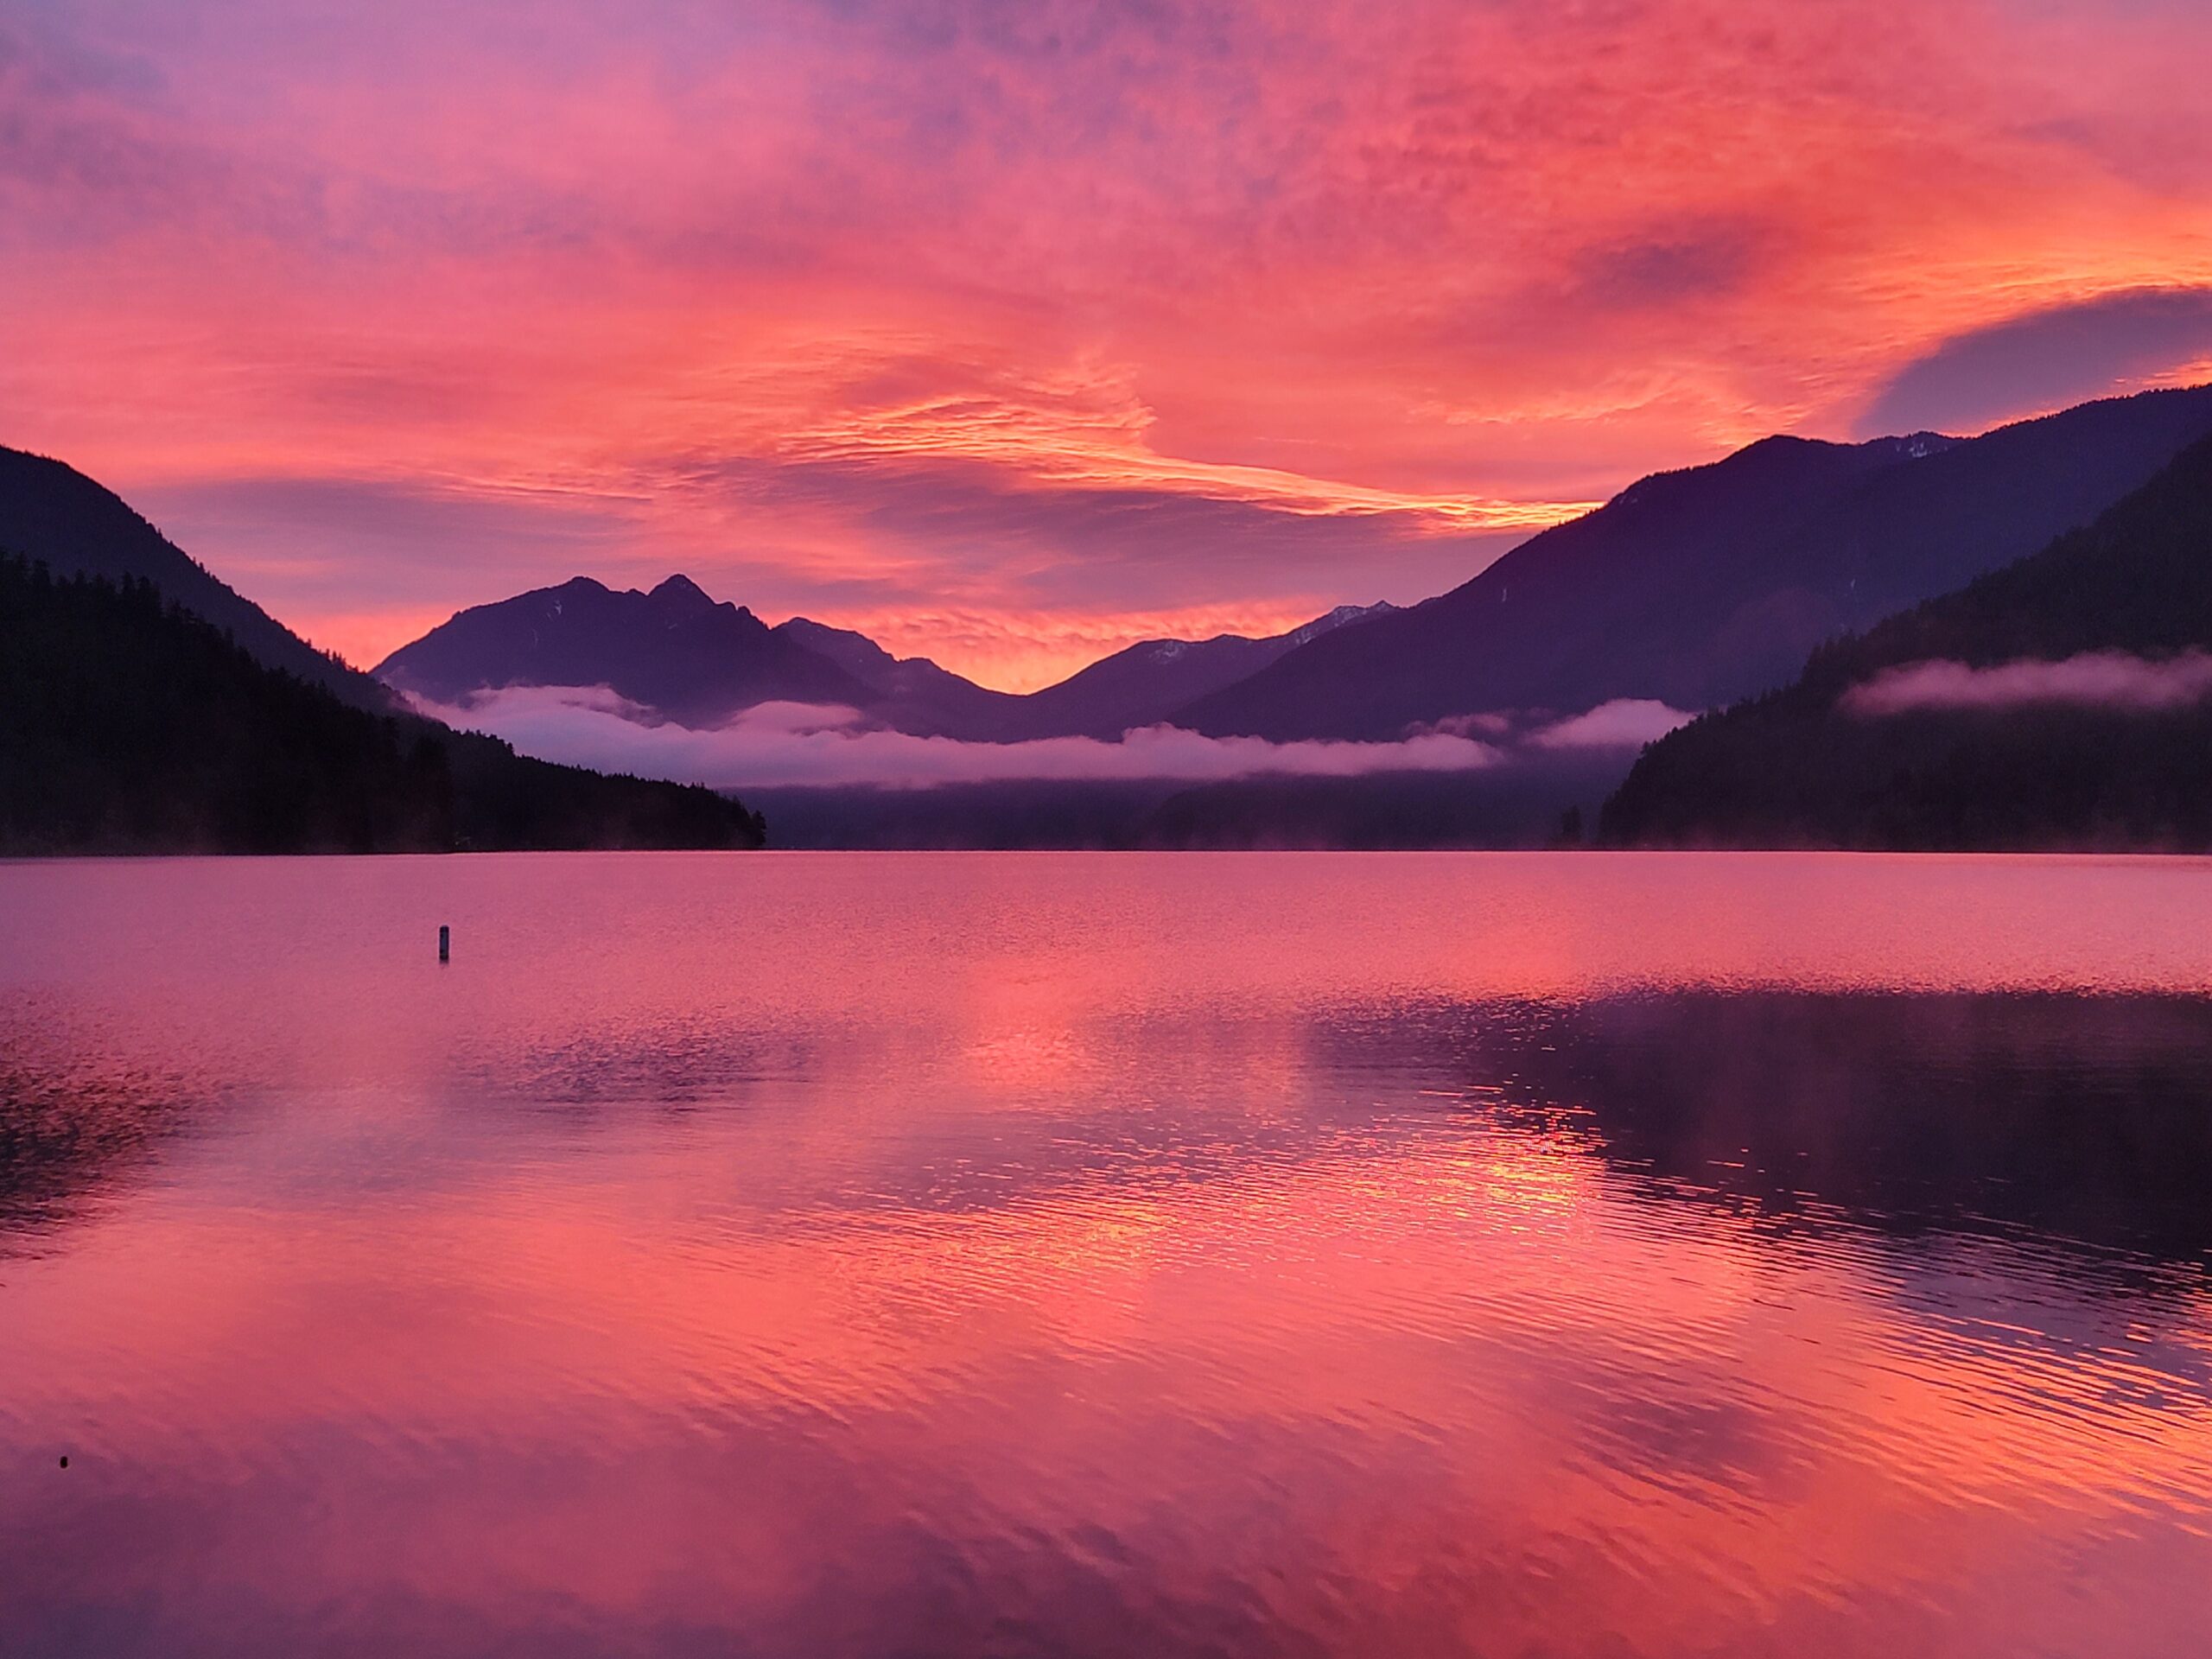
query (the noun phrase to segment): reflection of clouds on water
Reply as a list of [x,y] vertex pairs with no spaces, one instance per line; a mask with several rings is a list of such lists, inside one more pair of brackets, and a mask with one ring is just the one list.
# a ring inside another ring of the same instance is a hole
[[[2212,1481],[2202,1085],[2212,1003],[2171,989],[2183,956],[2126,905],[2190,928],[2194,871],[1758,861],[1717,887],[1699,860],[769,860],[429,861],[301,873],[239,866],[98,876],[126,893],[0,962],[39,1001],[0,1036],[16,1092],[143,1109],[188,1135],[45,1136],[32,1163],[73,1182],[70,1217],[0,1279],[0,1471],[74,1452],[68,1488],[0,1481],[0,1627],[34,1651],[97,1625],[108,1651],[584,1651],[1332,1653],[2087,1651],[2152,1659],[2212,1614],[2199,1560]],[[1902,918],[1980,908],[2002,925],[1915,949]],[[2027,993],[2064,958],[2110,995]],[[442,972],[422,923],[453,919],[461,949]]]

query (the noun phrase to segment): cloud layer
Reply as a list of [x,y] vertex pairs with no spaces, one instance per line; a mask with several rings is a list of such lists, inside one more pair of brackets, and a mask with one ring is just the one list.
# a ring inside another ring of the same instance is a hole
[[1931,710],[2001,710],[2046,706],[2070,706],[2133,713],[2162,712],[2192,706],[2212,696],[2212,655],[2193,652],[2158,660],[2118,652],[2086,653],[2057,661],[2022,660],[1983,669],[1953,661],[1929,661],[1894,667],[1846,693],[1841,704],[1850,714],[1874,717]]
[[1694,715],[1672,708],[1661,701],[1643,699],[1616,699],[1580,715],[1546,726],[1530,734],[1528,741],[1537,747],[1553,750],[1637,748],[1656,741],[1691,721]]
[[783,703],[759,704],[718,729],[696,729],[660,721],[606,688],[532,687],[486,692],[459,709],[420,702],[424,711],[458,727],[494,733],[530,755],[576,765],[734,789],[810,785],[862,785],[902,788],[989,781],[1167,779],[1203,782],[1275,773],[1342,777],[1382,772],[1469,771],[1498,764],[1500,750],[1467,737],[1433,733],[1387,745],[1313,741],[1279,744],[1255,738],[1211,738],[1167,726],[1135,730],[1114,743],[1074,736],[996,745],[913,735],[868,726],[856,709]]
[[1174,0],[952,4],[936,0],[335,4],[334,0],[25,0],[0,12],[0,441],[62,455],[149,504],[191,551],[314,637],[374,661],[437,614],[583,573],[626,586],[682,568],[773,618],[803,611],[1008,686],[1033,685],[1145,633],[1285,626],[1343,601],[1414,600],[1459,582],[1522,534],[1654,469],[1697,462],[1769,431],[1988,423],[2091,391],[2173,378],[2202,357],[2202,296],[2212,291],[2212,104],[2202,96],[2212,11],[2166,0]]

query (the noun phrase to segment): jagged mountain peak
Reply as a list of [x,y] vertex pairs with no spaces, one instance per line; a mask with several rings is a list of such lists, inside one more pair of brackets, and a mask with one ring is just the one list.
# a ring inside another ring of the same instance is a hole
[[679,721],[711,723],[761,701],[858,704],[869,696],[866,686],[836,664],[766,627],[748,609],[714,599],[690,577],[677,574],[650,590],[613,590],[588,577],[466,610],[385,659],[375,672],[390,685],[441,703],[459,704],[487,690],[516,686],[602,686]]
[[718,603],[691,578],[681,572],[670,575],[650,590],[647,596],[663,607],[677,606],[696,609],[715,608]]

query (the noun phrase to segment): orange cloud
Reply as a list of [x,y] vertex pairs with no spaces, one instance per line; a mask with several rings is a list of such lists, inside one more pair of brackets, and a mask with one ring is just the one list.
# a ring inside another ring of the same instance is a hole
[[[1012,685],[1071,665],[1040,638],[1120,637],[1112,617],[1300,616],[1345,599],[1413,601],[1464,579],[1510,541],[1653,469],[1695,462],[1766,432],[2005,418],[2056,397],[2202,373],[2203,341],[2145,329],[2128,295],[2212,291],[2212,119],[2196,84],[2212,18],[2181,3],[1644,0],[1573,9],[1529,0],[948,9],[912,0],[616,12],[594,0],[532,7],[528,29],[403,3],[365,14],[239,2],[181,30],[144,0],[109,0],[0,25],[1,440],[62,454],[156,506],[188,547],[309,632],[377,656],[416,617],[582,572],[631,581],[681,567],[772,615],[970,618],[961,637],[898,642]],[[2089,320],[2064,340],[2068,373],[2037,377],[2056,335],[1997,335],[2029,368],[1979,404],[1908,395],[2003,324],[2055,314]],[[407,537],[346,506],[347,489],[424,504]]]

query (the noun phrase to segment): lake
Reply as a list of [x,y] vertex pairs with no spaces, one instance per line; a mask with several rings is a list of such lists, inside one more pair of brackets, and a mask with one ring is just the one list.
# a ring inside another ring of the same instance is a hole
[[0,865],[0,1654],[28,1656],[953,1655],[2199,1656],[2212,1610],[2212,862],[1767,855],[767,854],[60,862]]

